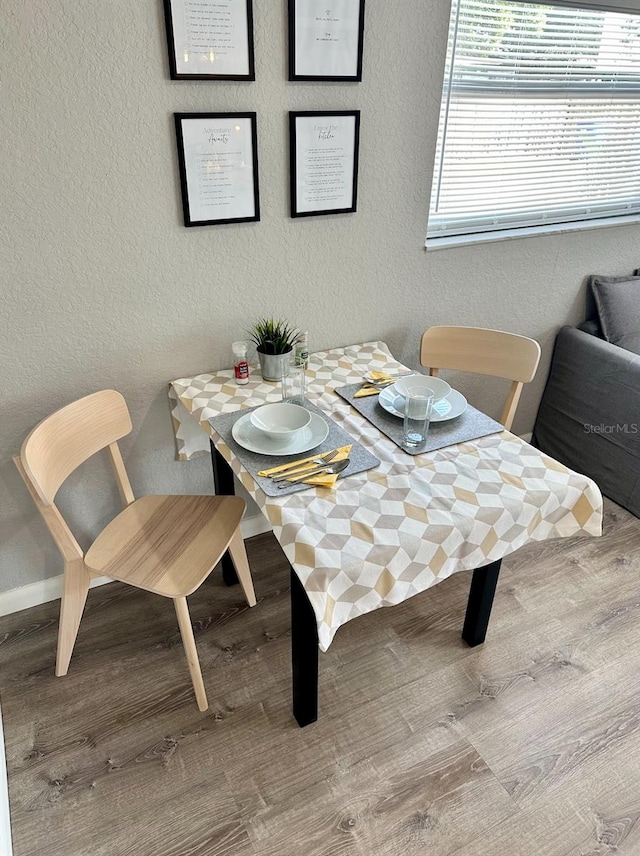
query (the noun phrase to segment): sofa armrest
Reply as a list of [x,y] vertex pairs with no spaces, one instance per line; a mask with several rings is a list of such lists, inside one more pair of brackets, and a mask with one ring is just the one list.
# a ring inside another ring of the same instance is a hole
[[640,357],[576,328],[563,327],[557,337],[549,376],[537,416],[532,441],[540,449],[568,466],[593,478],[606,495],[640,516]]

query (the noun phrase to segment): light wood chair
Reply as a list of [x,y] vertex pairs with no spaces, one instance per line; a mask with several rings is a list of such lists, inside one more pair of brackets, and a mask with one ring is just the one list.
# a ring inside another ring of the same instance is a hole
[[[132,424],[125,400],[116,390],[102,390],[69,404],[43,420],[31,431],[14,460],[64,559],[64,586],[61,605],[55,675],[61,676],[67,673],[87,595],[91,577],[104,575],[154,593],[173,599],[198,706],[203,712],[208,706],[186,599],[201,585],[228,549],[249,605],[254,606],[256,601],[250,570],[239,525],[246,505],[243,499],[236,497],[179,495],[134,497],[117,441],[132,431]],[[54,502],[58,490],[67,477],[94,453],[107,448],[124,508],[106,527],[84,554]]]
[[421,339],[420,358],[421,366],[429,367],[431,376],[437,376],[439,368],[469,372],[504,378],[512,381],[500,420],[507,430],[511,429],[523,386],[534,378],[540,359],[540,345],[534,340],[523,336],[501,331],[481,328],[448,326],[435,326],[426,330]]

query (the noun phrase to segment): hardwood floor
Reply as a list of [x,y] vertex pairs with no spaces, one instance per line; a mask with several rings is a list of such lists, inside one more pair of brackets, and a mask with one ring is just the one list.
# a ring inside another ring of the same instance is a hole
[[225,588],[217,571],[189,601],[211,711],[198,713],[171,602],[116,583],[91,591],[68,676],[54,678],[57,602],[0,619],[0,696],[4,718],[15,856],[331,856],[639,856],[640,845],[640,521],[608,502],[604,537],[533,544],[504,560],[486,644],[471,650],[460,639],[470,575],[460,574],[402,605],[362,617],[341,628],[328,654],[320,656],[320,721],[301,731],[291,717],[288,568],[273,537],[264,535],[247,542],[259,606],[249,611],[239,587]]

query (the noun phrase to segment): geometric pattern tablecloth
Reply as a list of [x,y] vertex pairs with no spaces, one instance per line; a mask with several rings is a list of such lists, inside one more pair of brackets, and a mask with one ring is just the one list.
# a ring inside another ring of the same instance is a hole
[[326,651],[339,627],[351,619],[384,606],[395,605],[456,573],[497,561],[528,542],[568,536],[601,534],[602,497],[594,481],[570,470],[507,431],[419,456],[408,456],[332,390],[337,386],[358,381],[371,368],[395,371],[405,368],[392,357],[385,343],[367,343],[310,355],[307,397],[382,461],[378,468],[341,480],[334,491],[316,488],[284,497],[267,498],[206,420],[220,413],[279,399],[279,390],[253,373],[247,386],[236,386],[230,370],[173,381],[169,389],[179,457],[184,459],[207,449],[209,436],[272,526],[274,533],[304,586],[316,616],[320,649]]

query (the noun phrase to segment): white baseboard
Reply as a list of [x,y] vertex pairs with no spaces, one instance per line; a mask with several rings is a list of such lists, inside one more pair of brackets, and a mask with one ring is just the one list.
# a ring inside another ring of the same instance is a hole
[[12,856],[12,840],[11,835],[6,765],[1,710],[0,713],[0,856]]
[[[6,615],[61,598],[63,587],[63,575],[59,575],[4,592],[0,592],[0,616]],[[112,581],[107,577],[101,577],[91,580],[90,587],[99,586]]]
[[[4,592],[0,592],[0,616],[6,615],[61,598],[63,587],[63,576],[59,575]],[[245,539],[270,531],[271,528],[262,514],[243,519],[241,526],[242,534]],[[112,581],[109,577],[100,577],[92,580],[90,584],[91,588],[103,585]],[[4,855],[0,846],[0,856]]]
[[251,537],[271,531],[271,527],[266,519],[262,514],[258,514],[251,517],[247,517],[242,520],[241,527],[242,533],[245,540]]

